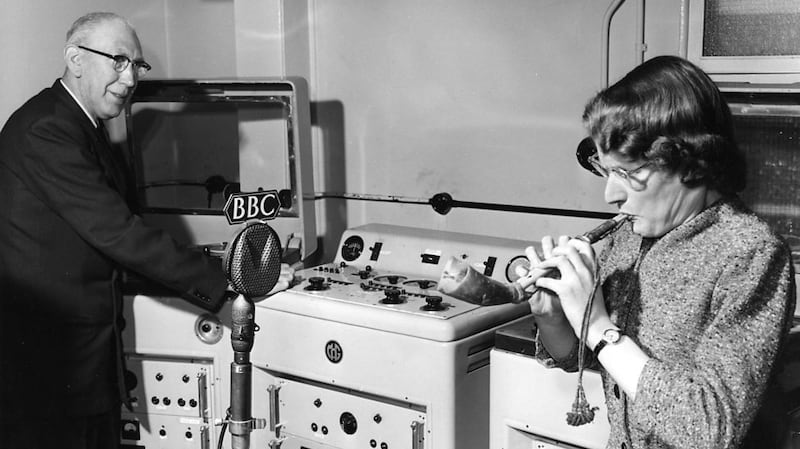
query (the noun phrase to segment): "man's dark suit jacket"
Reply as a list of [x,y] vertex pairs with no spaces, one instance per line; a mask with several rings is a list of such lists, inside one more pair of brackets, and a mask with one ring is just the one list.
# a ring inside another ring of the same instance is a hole
[[103,130],[95,127],[58,79],[52,86],[33,97],[11,116],[0,133],[0,419],[36,415],[87,415],[107,411],[119,406],[120,393],[117,381],[121,301],[119,269],[133,270],[210,309],[219,308],[227,283],[219,262],[182,247],[161,230],[146,226],[132,210],[130,201],[136,196],[122,156],[112,149]]

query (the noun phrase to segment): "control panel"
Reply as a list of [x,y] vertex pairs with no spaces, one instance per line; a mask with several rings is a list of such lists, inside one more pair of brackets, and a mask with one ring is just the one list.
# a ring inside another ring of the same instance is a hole
[[131,405],[132,411],[123,409],[121,433],[122,447],[173,448],[194,448],[205,449],[211,447],[211,432],[209,420],[210,397],[209,386],[213,366],[209,361],[172,359],[146,358],[129,354],[127,362],[129,384],[135,385],[131,392],[133,400]]
[[320,386],[282,379],[270,387],[270,403],[274,405],[273,416],[284,440],[281,447],[291,447],[290,441],[295,440],[302,447],[318,447],[357,448],[402,449],[422,449],[424,442],[426,415],[424,407],[396,400],[381,401],[374,398],[362,398],[350,391],[340,391],[329,386]]

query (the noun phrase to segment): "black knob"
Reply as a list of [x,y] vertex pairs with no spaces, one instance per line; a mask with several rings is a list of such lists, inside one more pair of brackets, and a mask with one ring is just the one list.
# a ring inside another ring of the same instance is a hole
[[388,275],[387,278],[390,284],[397,284],[399,279],[399,276],[395,275]]
[[354,434],[357,430],[358,424],[356,419],[354,415],[349,412],[343,412],[340,417],[340,423],[341,427],[346,434],[350,435]]
[[312,286],[319,287],[323,287],[325,279],[322,277],[312,277],[308,280]]
[[443,304],[441,296],[436,296],[432,295],[430,296],[426,296],[425,300],[426,304],[419,308],[422,310],[427,311],[441,311],[446,309],[446,306]]
[[328,288],[326,284],[326,278],[318,276],[308,278],[309,284],[306,288],[306,290],[325,290]]
[[401,289],[392,288],[385,291],[385,298],[381,301],[385,304],[399,304],[403,302],[403,298],[401,296]]

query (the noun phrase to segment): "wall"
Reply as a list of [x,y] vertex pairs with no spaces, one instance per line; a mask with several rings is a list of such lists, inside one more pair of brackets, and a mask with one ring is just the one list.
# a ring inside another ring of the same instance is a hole
[[[6,67],[0,74],[0,123],[29,96],[51,83],[63,70],[61,50],[66,29],[79,14],[94,9],[113,10],[127,16],[138,29],[147,59],[154,67],[152,77],[212,77],[301,75],[309,79],[313,105],[315,190],[320,194],[390,195],[425,201],[438,192],[447,192],[457,200],[609,212],[601,197],[602,181],[581,170],[574,161],[574,148],[583,135],[579,118],[584,102],[601,87],[601,20],[611,0],[403,0],[141,0],[129,3],[123,0],[4,0],[0,6],[0,55]],[[335,199],[317,200],[317,228],[324,248],[318,258],[331,259],[342,230],[371,221],[535,240],[545,233],[576,233],[593,224],[591,220],[456,208],[444,216],[423,205]],[[680,0],[645,2],[647,56],[679,52]],[[638,0],[627,0],[615,15],[612,28],[611,79],[617,78],[636,64]]]
[[74,20],[84,13],[92,11],[109,11],[119,13],[130,20],[138,32],[146,60],[153,66],[148,78],[230,78],[238,76],[280,76],[284,70],[281,0],[148,0],[127,1],[123,0],[4,0],[0,7],[0,55],[6,63],[0,74],[0,123],[4,123],[12,112],[32,95],[50,84],[64,72],[62,52],[66,31]]
[[[582,170],[575,162],[574,151],[583,134],[580,118],[585,101],[601,87],[601,21],[611,1],[581,0],[534,1],[524,0],[407,0],[402,2],[351,0],[312,0],[311,21],[314,95],[318,103],[321,138],[316,142],[317,160],[326,170],[318,176],[318,189],[355,194],[393,196],[423,202],[440,192],[448,192],[455,200],[598,211],[612,210],[602,200],[603,181]],[[546,233],[575,234],[594,224],[592,220],[455,208],[447,215],[437,214],[430,206],[369,201],[331,201],[320,227],[347,226],[378,222],[536,240]],[[645,3],[647,56],[679,52],[680,1]],[[629,0],[620,7],[612,22],[610,79],[616,79],[637,64],[637,1]]]

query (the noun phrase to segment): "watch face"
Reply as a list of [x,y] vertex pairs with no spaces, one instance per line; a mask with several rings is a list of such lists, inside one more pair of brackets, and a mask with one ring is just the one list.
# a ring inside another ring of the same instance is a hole
[[621,334],[619,330],[615,329],[607,329],[603,334],[603,339],[609,343],[616,343],[620,340],[621,336]]

